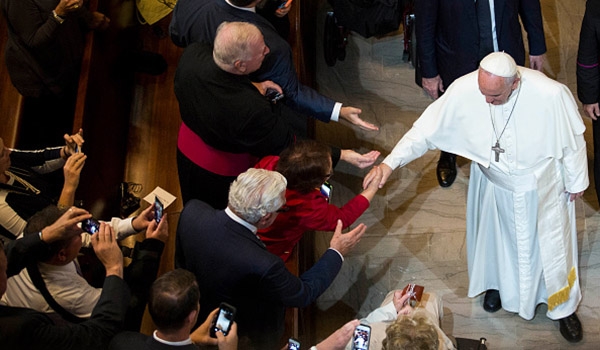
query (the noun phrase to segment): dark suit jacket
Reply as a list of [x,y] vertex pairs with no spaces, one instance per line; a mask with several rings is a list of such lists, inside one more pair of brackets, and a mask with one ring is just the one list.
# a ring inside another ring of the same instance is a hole
[[298,277],[289,272],[280,258],[268,252],[263,244],[250,230],[233,220],[223,211],[216,211],[208,205],[197,200],[190,200],[185,206],[180,218],[177,231],[176,264],[193,272],[197,278],[201,294],[201,306],[199,320],[204,320],[211,311],[218,307],[221,302],[227,302],[237,308],[236,320],[240,337],[250,337],[256,349],[266,350],[282,348],[278,343],[283,331],[283,320],[285,307],[304,307],[310,304],[329,287],[342,265],[341,257],[333,250],[328,250],[311,269]]
[[[415,4],[416,29],[418,52],[423,78],[432,78],[439,74],[446,88],[457,78],[478,68],[479,60],[479,31],[474,0],[417,0]],[[511,55],[519,66],[525,64],[525,53],[519,16],[528,35],[530,55],[540,55],[546,52],[540,5],[539,0],[495,0],[495,18],[499,49]]]
[[198,350],[198,347],[192,344],[180,346],[175,346],[169,345],[156,341],[153,336],[149,336],[135,332],[123,332],[116,335],[111,342],[109,348],[111,350],[167,350],[171,349],[184,350]]
[[285,96],[285,103],[295,110],[325,122],[329,122],[335,102],[299,82],[293,63],[291,47],[278,33],[271,23],[261,16],[253,12],[237,9],[229,5],[223,0],[179,0],[173,11],[172,20],[169,28],[171,38],[176,45],[184,47],[195,42],[208,42],[212,44],[216,35],[216,29],[223,21],[236,22],[248,22],[256,25],[263,34],[265,42],[270,51],[259,70],[250,76],[255,81],[272,80],[283,88]]
[[[0,343],[3,349],[78,349],[106,349],[109,341],[122,327],[130,296],[129,290],[122,278],[110,276],[105,279],[101,296],[89,320],[79,324],[57,325],[45,314],[29,309],[0,306]],[[28,261],[32,261],[35,255],[48,249],[47,244],[40,240],[37,235],[29,235],[21,239],[9,243],[6,248],[8,264],[7,275],[11,276],[19,272]]]

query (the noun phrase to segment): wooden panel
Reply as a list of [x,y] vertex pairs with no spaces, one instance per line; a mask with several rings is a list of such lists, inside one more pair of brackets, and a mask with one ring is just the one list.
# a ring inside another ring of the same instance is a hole
[[4,17],[0,12],[0,54],[1,52],[0,65],[0,137],[4,140],[4,144],[12,148],[15,144],[18,131],[18,123],[21,113],[22,101],[22,97],[14,87],[11,82],[5,63],[4,55],[6,43],[8,38],[7,25]]

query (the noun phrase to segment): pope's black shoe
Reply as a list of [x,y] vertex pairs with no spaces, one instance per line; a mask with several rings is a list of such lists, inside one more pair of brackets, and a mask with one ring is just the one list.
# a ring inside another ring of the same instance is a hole
[[437,166],[437,178],[439,183],[441,187],[448,187],[452,185],[455,180],[457,175],[456,162],[456,155],[442,151]]
[[580,321],[575,313],[574,313],[569,316],[561,319],[559,319],[560,331],[563,337],[568,341],[573,343],[581,341],[583,336],[582,331],[582,326]]
[[497,290],[489,289],[491,290],[487,290],[484,298],[483,307],[485,311],[490,312],[492,313],[497,311],[502,307],[500,295],[498,290]]

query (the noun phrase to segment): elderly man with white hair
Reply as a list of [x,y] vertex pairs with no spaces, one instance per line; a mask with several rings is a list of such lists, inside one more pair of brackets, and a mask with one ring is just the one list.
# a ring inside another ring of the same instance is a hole
[[[456,80],[440,98],[430,105],[399,142],[381,165],[383,176],[380,187],[386,182],[393,170],[421,156],[431,149],[440,149],[472,160],[467,205],[467,244],[469,279],[469,298],[485,292],[484,309],[491,313],[503,308],[528,320],[534,318],[537,303],[547,303],[549,319],[560,320],[560,332],[570,343],[582,340],[582,326],[575,313],[581,298],[579,283],[577,243],[574,200],[582,196],[589,184],[583,122],[574,99],[568,88],[537,71],[518,66],[508,54],[496,52],[487,56],[481,61],[479,69]],[[366,185],[375,177],[365,176]]]
[[285,195],[287,181],[280,173],[261,169],[249,169],[237,177],[230,187],[228,207],[224,210],[216,210],[206,203],[194,199],[187,202],[181,214],[177,230],[176,259],[177,266],[193,272],[196,276],[200,290],[200,302],[202,306],[198,319],[202,320],[223,301],[237,308],[236,318],[241,349],[281,349],[283,344],[279,343],[283,332],[285,307],[306,307],[325,291],[333,281],[342,266],[343,258],[360,240],[367,227],[362,224],[342,235],[342,222],[339,220],[329,248],[311,268],[298,277],[289,272],[280,257],[269,252],[257,234],[257,230],[271,225],[280,212],[287,210]]

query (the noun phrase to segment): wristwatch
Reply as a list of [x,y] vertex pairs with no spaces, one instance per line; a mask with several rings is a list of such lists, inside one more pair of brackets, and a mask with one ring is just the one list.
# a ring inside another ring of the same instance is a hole
[[60,24],[62,24],[65,20],[65,19],[57,14],[55,10],[53,10],[52,13],[53,18]]

